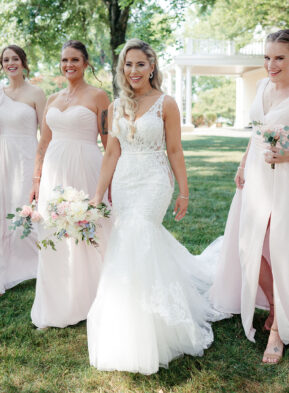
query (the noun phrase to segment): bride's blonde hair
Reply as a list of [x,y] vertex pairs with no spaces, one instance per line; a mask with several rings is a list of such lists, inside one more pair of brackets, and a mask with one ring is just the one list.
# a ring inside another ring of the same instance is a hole
[[153,76],[149,80],[151,87],[161,92],[162,77],[158,65],[157,55],[150,45],[140,39],[134,38],[128,41],[120,53],[116,71],[116,82],[119,89],[119,94],[120,102],[117,107],[116,116],[116,123],[117,131],[119,131],[119,127],[118,123],[120,118],[127,114],[128,118],[130,132],[129,139],[133,139],[136,130],[134,124],[136,112],[138,108],[138,104],[136,100],[134,91],[126,79],[124,72],[125,59],[128,51],[132,49],[137,49],[142,51],[146,56],[150,64],[154,64]]

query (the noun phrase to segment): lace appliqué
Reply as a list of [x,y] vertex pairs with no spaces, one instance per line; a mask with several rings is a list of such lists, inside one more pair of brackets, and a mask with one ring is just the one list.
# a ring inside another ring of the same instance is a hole
[[169,286],[165,288],[159,284],[155,284],[151,289],[151,293],[149,299],[143,299],[142,303],[142,307],[148,312],[160,315],[166,322],[167,324],[172,326],[180,324],[192,324],[192,318],[189,309],[187,305],[187,300],[183,291],[179,283],[175,282],[170,284]]
[[[115,100],[114,105],[114,113],[112,131],[110,131],[110,135],[118,138],[121,146],[122,152],[143,152],[165,150],[166,147],[164,126],[162,116],[162,108],[165,95],[163,93],[156,101],[142,116],[135,121],[136,131],[132,140],[129,137],[130,132],[127,119],[123,117],[118,120],[116,120],[116,114],[119,103],[119,99]],[[119,122],[119,131],[117,130],[116,121]]]

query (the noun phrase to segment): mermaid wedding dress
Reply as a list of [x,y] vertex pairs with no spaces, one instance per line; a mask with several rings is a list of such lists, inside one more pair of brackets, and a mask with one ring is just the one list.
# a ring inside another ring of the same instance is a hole
[[185,354],[201,356],[213,341],[213,334],[209,321],[220,319],[225,315],[215,312],[203,294],[211,283],[200,258],[192,256],[162,225],[163,218],[171,200],[174,187],[173,175],[165,151],[165,135],[162,114],[163,101],[165,96],[161,95],[150,109],[135,122],[136,130],[133,141],[128,139],[129,129],[127,120],[123,117],[119,119],[119,133],[116,128],[118,99],[115,103],[115,109],[112,135],[118,138],[121,146],[121,155],[117,164],[112,183],[112,196],[115,220],[105,257],[104,267],[95,300],[88,314],[88,343],[90,363],[100,370],[117,370],[151,374],[157,372],[160,366],[167,367],[171,360]]

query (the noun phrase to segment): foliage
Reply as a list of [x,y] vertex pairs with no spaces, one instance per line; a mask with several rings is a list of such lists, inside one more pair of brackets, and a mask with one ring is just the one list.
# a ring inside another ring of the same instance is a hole
[[[205,116],[206,113],[215,113],[218,117],[222,117],[228,119],[229,123],[233,124],[235,116],[235,81],[228,78],[226,82],[217,87],[211,89],[200,91],[194,104],[192,112],[194,119],[194,114],[202,113]],[[204,123],[209,125],[210,120]]]
[[[281,29],[288,28],[289,20],[289,7],[288,2],[277,0],[241,0],[214,0],[210,1],[196,1],[199,6],[188,8],[185,27],[185,35],[198,38],[233,39],[236,43],[238,47],[244,46],[253,39],[264,39],[264,34]],[[191,22],[192,19],[196,21],[193,25]]]
[[[256,344],[246,340],[239,316],[213,324],[215,341],[202,357],[185,356],[172,362],[169,369],[161,369],[157,374],[150,376],[121,372],[100,372],[89,366],[86,337],[86,327],[84,322],[72,327],[61,329],[51,328],[40,332],[32,326],[30,319],[30,310],[33,302],[35,281],[28,281],[10,290],[0,298],[0,393],[160,393],[258,393],[288,393],[288,350],[283,361],[279,366],[265,366],[261,364],[261,358],[266,344],[267,336],[261,329],[265,319],[265,312],[257,311],[254,324],[257,329]],[[165,225],[193,254],[198,254],[217,237],[223,233],[228,211],[235,188],[233,178],[239,162],[248,142],[247,138],[193,137],[188,135],[183,142],[188,173],[190,193],[189,213],[180,223],[176,223],[172,214],[173,205],[170,207],[165,219]]]
[[[92,62],[98,70],[104,68],[111,69],[114,76],[119,51],[126,39],[136,36],[148,41],[158,51],[163,50],[167,41],[171,36],[172,30],[181,17],[186,1],[166,0],[162,2],[166,9],[152,0],[147,1],[141,0],[44,0],[1,0],[0,25],[2,33],[0,42],[3,46],[15,41],[27,51],[32,67],[32,75],[43,68],[47,70],[56,70],[62,44],[69,39],[77,39],[86,43]],[[48,74],[56,75],[55,71]]]

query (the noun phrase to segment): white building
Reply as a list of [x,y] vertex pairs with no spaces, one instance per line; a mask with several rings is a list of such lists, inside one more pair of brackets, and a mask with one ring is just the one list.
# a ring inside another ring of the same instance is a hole
[[185,113],[184,117],[185,121],[184,126],[191,127],[192,115],[192,75],[204,75],[217,76],[224,75],[236,77],[236,113],[235,128],[243,128],[249,124],[249,110],[255,95],[257,81],[267,76],[263,67],[264,57],[263,58],[264,42],[256,42],[248,45],[236,52],[235,46],[233,41],[228,41],[191,39],[187,39],[185,43],[184,48],[180,54],[174,57],[172,62],[164,71],[164,85],[168,94],[174,96],[179,107],[181,113]]

